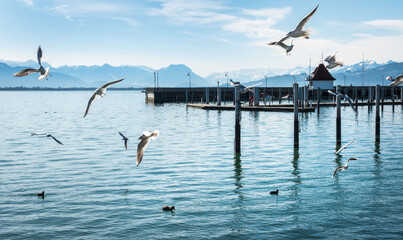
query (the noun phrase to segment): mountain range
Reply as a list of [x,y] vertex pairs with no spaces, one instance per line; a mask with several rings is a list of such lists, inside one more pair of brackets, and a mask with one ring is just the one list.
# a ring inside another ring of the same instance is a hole
[[[255,84],[260,82],[262,87],[267,83],[267,87],[283,87],[290,86],[296,81],[302,85],[308,75],[309,67],[297,67],[290,69],[247,69],[218,73],[214,73],[204,78],[195,73],[187,66],[182,64],[170,65],[167,67],[157,70],[144,66],[112,66],[108,64],[88,66],[62,66],[54,68],[47,63],[43,63],[43,67],[51,67],[49,80],[38,80],[39,75],[35,73],[24,77],[14,77],[13,74],[27,67],[38,68],[37,62],[30,60],[24,62],[20,62],[0,60],[0,87],[25,87],[29,88],[36,87],[61,88],[96,88],[110,81],[125,77],[125,80],[115,87],[124,88],[137,88],[152,87],[158,84],[161,87],[188,87],[190,83],[191,87],[216,86],[219,80],[220,86],[226,86],[229,79],[243,83],[245,85]],[[379,64],[373,61],[365,61],[367,62],[340,67],[330,70],[330,72],[336,80],[334,85],[374,85],[379,84],[387,85],[391,82],[384,80],[388,75],[394,77],[403,73],[403,62],[396,62],[390,61],[383,64]],[[363,63],[365,68],[363,77]]]

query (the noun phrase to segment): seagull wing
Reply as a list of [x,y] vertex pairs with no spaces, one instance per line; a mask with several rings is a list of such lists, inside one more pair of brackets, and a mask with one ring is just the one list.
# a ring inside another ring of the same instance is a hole
[[38,69],[28,68],[26,69],[24,69],[18,72],[13,74],[14,77],[21,77],[26,76],[32,73],[39,72],[39,70]]
[[333,95],[338,96],[340,94],[335,92],[334,92],[330,90],[328,90],[328,94],[329,93]]
[[340,152],[353,142],[354,142],[355,139],[353,139],[353,140],[343,146],[337,151],[336,150],[335,154],[341,153]]
[[42,54],[42,50],[40,46],[39,47],[37,53],[37,59],[40,66],[42,66],[41,62]]
[[127,150],[128,140],[130,140],[126,137],[120,132],[119,133],[123,138],[126,151]]
[[96,96],[96,92],[94,92],[94,93],[89,100],[88,103],[85,113],[83,117],[84,118],[87,114],[91,105],[94,100]]
[[40,135],[49,135],[46,133],[31,133],[31,136]]
[[396,81],[403,82],[403,75],[400,75],[396,77]]
[[261,82],[253,85],[251,85],[247,87],[245,87],[244,91],[256,86],[260,85],[261,84],[263,83]]
[[122,81],[126,78],[124,76],[123,78],[118,80],[114,81],[104,84],[101,88],[106,88],[112,85]]
[[311,11],[308,15],[303,18],[298,25],[295,30],[297,31],[301,31],[302,29],[306,24],[315,12],[317,9],[319,5],[320,4],[318,4],[315,9]]
[[341,167],[337,167],[334,172],[332,176],[333,179],[334,177],[338,170],[339,172],[339,170],[343,168]]
[[62,145],[63,145],[63,143],[56,139],[53,135],[49,134],[50,137],[54,139],[52,140],[54,140],[58,143]]
[[136,166],[138,166],[141,162],[143,158],[144,154],[144,152],[151,139],[148,137],[144,136],[141,140],[139,144],[138,143],[137,153],[137,157]]
[[284,41],[290,37],[291,36],[286,35],[286,36],[279,40],[276,44],[278,44]]
[[353,110],[356,114],[357,112],[357,110],[353,104],[353,102],[351,98],[346,94],[342,95],[341,96],[346,100],[347,100],[350,106]]

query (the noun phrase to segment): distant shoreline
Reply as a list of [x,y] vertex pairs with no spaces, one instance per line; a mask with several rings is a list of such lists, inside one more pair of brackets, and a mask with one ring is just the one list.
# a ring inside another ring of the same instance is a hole
[[[34,87],[30,88],[28,87],[2,87],[1,89],[0,87],[0,91],[79,91],[94,90],[97,88],[93,87],[94,88],[89,87],[87,88],[81,87],[61,88],[62,87],[56,88],[52,88]],[[136,88],[130,87],[128,88],[108,88],[108,90],[119,90],[134,91],[138,91],[145,90],[145,88]]]

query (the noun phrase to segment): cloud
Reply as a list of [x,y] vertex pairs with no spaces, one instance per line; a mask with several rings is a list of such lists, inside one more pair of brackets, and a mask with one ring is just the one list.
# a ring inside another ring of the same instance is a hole
[[366,21],[362,23],[365,25],[370,26],[382,29],[395,31],[402,32],[403,32],[403,20],[396,20],[386,19],[382,19],[380,20]]
[[242,34],[251,39],[258,39],[279,38],[283,36],[285,32],[274,28],[275,24],[280,20],[281,20],[291,11],[291,7],[277,8],[252,9],[240,8],[233,8],[225,6],[218,1],[197,1],[175,0],[171,1],[165,0],[160,0],[161,4],[161,8],[154,8],[149,11],[148,14],[154,16],[164,16],[173,24],[193,24],[193,26],[202,26],[207,25],[229,32]]
[[134,26],[139,26],[140,24],[136,21],[130,18],[118,17],[113,17],[109,18],[112,19],[122,21],[129,25]]
[[32,0],[20,0],[20,1],[29,6],[34,6],[34,1]]

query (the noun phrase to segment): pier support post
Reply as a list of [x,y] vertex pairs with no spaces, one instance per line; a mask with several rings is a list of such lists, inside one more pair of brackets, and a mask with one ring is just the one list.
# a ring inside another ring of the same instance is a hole
[[395,93],[394,88],[393,86],[391,90],[392,102],[392,110],[394,113],[395,101]]
[[219,84],[220,83],[218,80],[217,91],[217,105],[220,106],[221,106],[221,90]]
[[317,113],[319,116],[320,112],[320,106],[321,97],[322,93],[321,95],[321,90],[318,86],[317,93]]
[[308,88],[305,84],[304,86],[304,103],[305,107],[308,107],[309,106],[308,97]]
[[281,104],[282,98],[282,90],[283,89],[279,88],[279,104]]
[[205,96],[205,103],[208,104],[209,104],[209,87],[206,87]]
[[[337,111],[336,124],[336,143],[337,145],[341,145],[341,96],[337,95],[339,96],[336,96]],[[339,85],[337,85],[336,90],[337,93],[340,93],[341,86]]]
[[185,102],[188,103],[188,90],[186,90],[185,93]]
[[305,105],[304,101],[305,95],[305,86],[300,88],[301,95],[300,99],[302,111],[304,110]]
[[401,100],[401,102],[402,106],[401,104],[402,108],[403,108],[403,87],[400,88],[401,92],[400,91],[401,98],[400,96]]
[[299,90],[297,82],[296,84],[295,82],[293,86],[294,104],[294,148],[299,148],[299,128],[298,111],[298,103],[299,93],[298,95]]
[[375,91],[376,99],[376,115],[375,120],[376,124],[375,129],[375,142],[379,143],[380,141],[380,116],[379,111],[380,89],[380,85],[376,85]]
[[240,123],[241,119],[240,102],[240,90],[239,83],[238,81],[238,86],[235,86],[235,135],[234,144],[235,156],[239,156],[241,153],[241,128]]
[[259,106],[259,97],[260,99],[259,92],[259,88],[257,87],[253,87],[253,106]]

